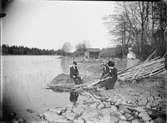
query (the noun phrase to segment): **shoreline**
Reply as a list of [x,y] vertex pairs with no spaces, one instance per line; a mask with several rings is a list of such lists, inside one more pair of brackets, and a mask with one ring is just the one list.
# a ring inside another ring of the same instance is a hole
[[[76,113],[70,114],[71,109],[67,109],[67,112],[64,112],[64,115],[61,115],[61,119],[63,116],[65,118],[60,120],[69,120],[69,117],[66,117],[66,115],[74,115],[73,119],[71,119],[71,122],[89,122],[90,119],[94,119],[94,122],[111,122],[107,120],[113,118],[117,122],[123,122],[127,123],[134,122],[149,122],[151,123],[161,121],[163,122],[167,120],[163,117],[167,115],[163,108],[164,108],[164,105],[166,110],[166,108],[165,97],[162,95],[166,94],[167,87],[162,86],[166,83],[167,78],[164,77],[167,76],[167,72],[166,72],[156,76],[150,78],[146,78],[139,81],[133,84],[126,82],[117,82],[114,89],[106,91],[105,90],[101,91],[100,95],[106,96],[106,95],[110,97],[110,103],[102,103],[96,104],[88,101],[84,109],[75,109],[78,111],[71,111]],[[93,118],[94,116],[92,116],[92,114],[85,116],[88,117],[92,117],[89,119],[81,117],[88,111],[91,107],[94,112],[95,109],[95,115],[96,118]],[[98,116],[99,108],[103,113],[103,110],[109,112],[107,119],[104,115],[106,114],[106,112],[103,114],[102,112],[103,117],[101,117],[99,121],[99,118],[96,117]],[[84,110],[82,114],[79,119],[75,119],[75,116],[81,111],[79,110]],[[48,115],[45,111],[44,116],[48,121],[52,122],[52,121]],[[126,106],[128,105],[133,107],[130,111],[126,112],[130,107]],[[58,118],[60,115],[57,113],[55,113],[56,117]],[[132,116],[133,112],[138,113]],[[79,105],[84,107],[83,104],[77,104]],[[80,67],[83,63],[79,63]],[[56,108],[53,112],[57,112]],[[115,115],[120,115],[116,118]],[[112,105],[111,102],[115,102]],[[48,110],[52,110],[54,109],[50,109]],[[109,114],[113,113],[112,115]]]
[[[140,81],[134,84],[132,84],[124,82],[123,83],[117,82],[114,89],[112,90],[107,91],[103,90],[100,90],[100,94],[104,96],[110,96],[110,100],[109,103],[96,103],[96,101],[94,101],[86,99],[79,102],[78,106],[73,109],[71,105],[66,105],[62,107],[57,108],[57,107],[51,109],[47,108],[44,112],[39,114],[34,111],[30,109],[29,112],[33,116],[37,118],[38,119],[31,122],[50,122],[54,121],[54,122],[58,121],[77,122],[90,122],[88,121],[93,118],[90,117],[94,117],[93,119],[98,122],[108,122],[108,119],[113,118],[111,119],[116,119],[116,121],[123,122],[128,122],[126,116],[122,113],[128,108],[126,107],[125,107],[119,110],[119,107],[127,103],[135,105],[137,107],[135,104],[137,100],[142,104],[142,102],[145,106],[148,97],[152,97],[147,101],[149,101],[147,107],[150,107],[150,105],[157,105],[153,102],[161,102],[164,100],[159,98],[158,94],[159,89],[161,89],[161,87],[165,83],[160,81],[163,81],[157,77],[153,77],[155,78],[145,79]],[[92,65],[92,61],[91,63],[86,63],[78,62],[78,64],[80,71],[81,75],[84,74],[88,75],[93,79],[101,74],[100,64],[102,63],[98,62],[97,62]],[[65,67],[64,72],[68,73],[69,67],[68,67],[72,62],[72,58],[70,59],[64,57],[60,59],[62,60],[61,65]],[[134,120],[138,120],[143,117],[141,115],[139,119],[135,119],[133,118],[137,116],[132,116],[130,111],[128,115]],[[163,73],[160,77],[164,77],[167,76],[167,73]],[[155,101],[155,100],[151,98],[154,97],[158,99],[160,100]],[[102,115],[102,117],[97,118],[96,116]],[[101,109],[103,113],[98,113]],[[152,93],[152,96],[149,96],[150,93]],[[144,119],[146,120],[150,120],[149,116],[148,119]],[[144,111],[142,112],[144,112],[148,114],[148,112]],[[107,118],[105,115],[107,111]],[[160,95],[164,95],[163,93],[161,94],[160,92]],[[111,102],[115,102],[112,105]],[[115,115],[119,115],[116,118]],[[99,118],[102,121],[98,121]],[[166,82],[167,78],[163,78],[165,79]],[[152,120],[156,120],[152,118],[151,119]],[[64,112],[60,114],[60,112]],[[94,113],[94,115],[92,114],[90,113]],[[125,117],[122,119],[120,118]],[[144,110],[143,107],[142,110]],[[135,91],[137,90],[138,92]]]
[[[89,98],[89,100],[87,99],[82,102],[78,103],[78,104],[75,108],[71,105],[66,106],[62,107],[56,107],[53,109],[49,109],[44,112],[45,113],[40,114],[41,120],[41,121],[50,122],[56,122],[79,123],[83,123],[92,121],[99,123],[109,123],[112,121],[121,123],[124,122],[124,123],[139,122],[137,123],[147,122],[151,123],[160,121],[164,122],[167,120],[163,118],[166,116],[165,111],[162,106],[165,106],[163,105],[164,104],[160,105],[163,101],[167,100],[163,96],[166,92],[166,87],[162,88],[162,86],[166,80],[167,79],[163,80],[162,76],[166,76],[167,72],[163,74],[163,75],[148,79],[144,79],[144,80],[139,82],[132,85],[127,83],[123,83],[118,87],[115,88],[111,90],[104,90],[99,93],[105,96],[110,96],[110,101],[108,102],[96,102],[96,101]],[[163,91],[159,92],[159,88],[164,89],[164,93]]]

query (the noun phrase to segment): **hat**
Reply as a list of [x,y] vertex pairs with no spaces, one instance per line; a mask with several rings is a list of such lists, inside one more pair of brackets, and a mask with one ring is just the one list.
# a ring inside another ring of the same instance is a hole
[[73,61],[73,64],[76,65],[77,65],[77,62]]
[[108,66],[112,67],[116,64],[112,61],[109,61],[108,64]]

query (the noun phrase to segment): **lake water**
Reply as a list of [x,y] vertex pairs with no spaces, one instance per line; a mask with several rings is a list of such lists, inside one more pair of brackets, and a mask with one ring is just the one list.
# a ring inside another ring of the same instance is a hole
[[2,56],[2,62],[3,66],[2,70],[3,74],[3,101],[4,107],[7,107],[11,109],[16,112],[19,116],[23,117],[26,119],[30,119],[34,116],[27,112],[26,113],[26,109],[32,109],[37,112],[40,113],[49,108],[53,108],[57,106],[62,106],[70,104],[69,99],[69,94],[67,93],[56,93],[50,90],[46,89],[45,88],[47,84],[48,83],[57,75],[63,72],[63,70],[61,66],[61,59],[56,56]]

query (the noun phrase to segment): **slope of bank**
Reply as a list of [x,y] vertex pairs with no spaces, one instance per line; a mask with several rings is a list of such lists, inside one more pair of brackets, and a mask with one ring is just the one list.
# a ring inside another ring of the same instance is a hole
[[159,122],[164,123],[166,122],[166,107],[167,101],[166,96],[167,92],[167,88],[166,84],[167,80],[166,75],[167,77],[167,71],[162,74],[154,77],[141,80],[133,84],[132,83],[124,82],[120,83],[119,87],[117,87],[111,90],[99,90],[96,94],[97,97],[99,95],[105,98],[108,98],[108,101],[98,101],[91,98],[88,98],[81,103],[79,103],[76,107],[70,106],[61,107],[57,107],[54,109],[49,109],[41,115],[44,121],[51,122],[66,122],[87,123],[91,122],[102,123],[141,123],[146,122],[151,123],[155,123]]
[[[146,122],[149,123],[158,123],[156,122],[165,123],[166,121],[166,104],[167,84],[166,86],[167,78],[167,71],[161,74],[150,78],[146,78],[141,80],[134,83],[126,82],[118,82],[114,89],[110,90],[105,90],[101,89],[96,92],[95,95],[97,99],[91,98],[87,94],[86,97],[83,101],[78,102],[77,106],[73,107],[72,105],[68,105],[63,107],[56,107],[53,109],[49,109],[45,111],[41,114],[37,114],[38,118],[39,118],[38,122],[45,122],[49,123],[53,122],[76,123],[90,123],[94,122],[99,123],[142,123]],[[95,69],[99,68],[97,73],[92,72],[88,71],[88,72],[92,73],[91,76],[100,74],[100,62],[94,62],[96,65]],[[78,63],[80,70],[84,73],[85,68],[88,69],[88,63],[84,68],[82,63]],[[98,100],[98,96],[104,97],[105,101]],[[59,80],[63,79],[60,75]],[[55,85],[57,82],[55,80]],[[92,64],[91,62],[90,68]]]

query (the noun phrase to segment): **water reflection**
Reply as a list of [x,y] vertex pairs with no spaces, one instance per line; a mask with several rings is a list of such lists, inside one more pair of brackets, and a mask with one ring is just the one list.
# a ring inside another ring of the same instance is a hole
[[27,119],[31,119],[32,117],[33,116],[28,113],[27,113],[26,109],[32,109],[39,113],[49,108],[53,108],[56,106],[63,106],[69,104],[69,93],[56,93],[50,90],[46,90],[45,88],[48,83],[51,82],[54,77],[63,72],[63,70],[61,64],[61,59],[55,56],[3,56],[2,63],[3,61],[3,103],[6,110],[3,111],[9,110],[9,112],[11,111],[15,111],[18,115]]

